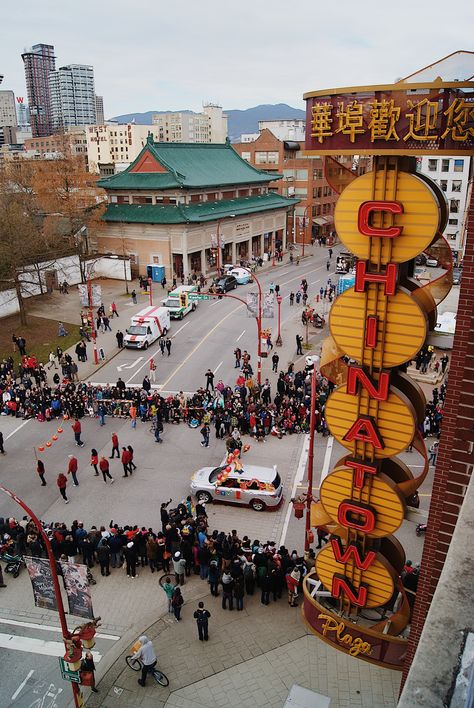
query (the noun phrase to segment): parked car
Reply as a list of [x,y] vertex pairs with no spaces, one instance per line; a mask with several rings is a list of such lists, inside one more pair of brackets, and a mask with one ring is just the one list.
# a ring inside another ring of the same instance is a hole
[[422,266],[426,265],[427,257],[422,253],[415,258],[415,265],[418,266]]
[[231,470],[226,479],[219,483],[218,475],[222,474],[228,465],[216,467],[206,467],[199,470],[194,474],[191,480],[191,491],[199,501],[208,503],[214,501],[233,503],[249,506],[256,511],[262,511],[269,507],[275,507],[279,505],[282,499],[283,489],[280,476],[276,464],[272,467],[264,467],[245,464],[242,469],[236,470],[234,464],[230,464]]
[[228,271],[228,275],[235,277],[239,285],[243,284],[244,285],[252,281],[252,276],[249,270],[242,268],[236,267]]
[[426,261],[426,266],[431,267],[437,267],[438,265],[438,261],[436,258],[432,257],[428,257]]
[[226,277],[221,278],[216,282],[215,286],[217,292],[225,293],[236,288],[238,284],[235,276],[231,275],[224,276]]
[[426,268],[420,266],[416,266],[414,270],[414,276],[416,280],[430,279],[430,276],[427,271]]

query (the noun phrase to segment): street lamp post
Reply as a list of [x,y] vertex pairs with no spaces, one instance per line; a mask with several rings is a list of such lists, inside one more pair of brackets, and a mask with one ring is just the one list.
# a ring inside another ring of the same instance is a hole
[[272,267],[275,267],[275,233],[273,230],[272,237]]
[[99,363],[97,347],[97,339],[93,313],[92,306],[92,296],[91,273],[91,269],[89,269],[87,283],[88,293],[89,313],[89,317],[91,325],[91,335],[93,343],[94,361],[95,365]]
[[277,295],[276,301],[277,299],[278,313],[278,335],[275,343],[278,347],[282,346],[281,329],[281,309],[282,297],[281,295]]
[[[302,257],[304,257],[305,248],[306,228],[306,222],[307,214],[308,210],[312,208],[312,204],[308,204],[310,205],[307,205],[304,211],[303,220],[303,225],[304,223],[303,230],[303,238],[302,253]],[[308,222],[310,225],[310,220],[308,217]]]
[[221,220],[217,220],[217,236],[216,234],[217,241],[217,276],[220,277],[221,273],[221,261],[220,240],[220,224]]
[[151,307],[153,305],[152,292],[152,278],[150,277],[148,278],[149,294],[149,303]]
[[[56,601],[57,603],[61,629],[67,656],[71,643],[72,634],[69,631],[66,618],[58,577],[56,562],[49,539],[36,515],[32,511],[15,493],[0,485],[0,491],[7,495],[17,503],[30,517],[33,521],[44,542],[50,566]],[[80,691],[77,682],[71,682],[75,707],[79,708],[80,705],[79,698]]]
[[306,496],[306,508],[305,531],[305,549],[306,553],[310,549],[309,534],[311,526],[310,523],[311,505],[313,500],[312,494],[313,484],[314,450],[315,427],[316,417],[316,390],[317,376],[316,363],[314,360],[311,378],[311,400],[310,423],[310,435],[308,459],[308,488]]

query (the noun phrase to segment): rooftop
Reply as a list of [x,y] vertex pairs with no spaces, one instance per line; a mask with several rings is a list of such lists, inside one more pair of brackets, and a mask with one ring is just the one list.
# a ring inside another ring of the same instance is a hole
[[157,189],[218,187],[243,184],[265,184],[278,178],[277,176],[255,168],[242,159],[228,142],[223,144],[189,143],[155,143],[150,135],[146,144],[137,158],[124,172],[99,180],[98,185],[106,189]]
[[269,194],[221,201],[173,205],[143,205],[109,204],[103,217],[106,222],[165,224],[194,223],[207,222],[230,216],[237,216],[282,208],[292,207],[300,201],[286,198],[274,193]]

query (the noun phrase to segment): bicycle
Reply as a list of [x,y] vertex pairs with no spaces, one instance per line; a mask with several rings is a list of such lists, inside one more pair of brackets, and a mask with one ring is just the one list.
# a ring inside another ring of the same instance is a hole
[[[168,677],[154,666],[148,670],[158,684],[164,687],[169,686],[169,681]],[[137,672],[141,671],[143,666],[142,661],[138,658],[134,659],[132,655],[126,655],[126,661],[127,665],[133,670]]]

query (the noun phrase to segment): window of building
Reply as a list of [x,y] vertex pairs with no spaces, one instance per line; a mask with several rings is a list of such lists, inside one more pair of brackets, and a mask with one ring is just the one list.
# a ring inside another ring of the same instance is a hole
[[296,170],[296,180],[302,181],[306,181],[308,178],[308,170],[306,169],[300,169]]
[[458,225],[458,219],[456,218],[451,218],[449,219],[448,220],[448,224],[451,225]]
[[119,204],[129,204],[130,202],[130,197],[127,195],[120,195],[122,196],[118,196],[117,200]]
[[459,212],[460,200],[452,199],[451,198],[449,207],[451,213],[457,213]]
[[317,187],[313,188],[313,197],[314,199],[321,198],[322,192],[322,188],[320,187]]
[[245,151],[246,152],[242,152],[241,155],[242,159],[246,160],[246,161],[250,162],[251,158],[251,152]]
[[464,160],[462,159],[455,159],[454,162],[454,171],[457,172],[462,172],[464,168]]
[[279,155],[277,151],[257,151],[255,154],[255,160],[256,164],[278,164],[279,159]]
[[297,188],[299,187],[295,188],[295,195],[301,197],[307,197],[307,188]]
[[462,181],[460,180],[453,180],[452,183],[451,187],[453,192],[461,192],[462,185]]
[[158,254],[150,254],[150,263],[157,265],[159,265],[161,262],[161,256]]
[[315,216],[320,216],[321,214],[321,207],[320,205],[316,205],[312,207],[312,215]]
[[117,203],[118,199],[116,195],[111,195],[109,199],[110,203]]
[[436,159],[429,159],[428,162],[428,170],[431,171],[436,171],[438,167],[438,160]]
[[313,172],[313,179],[322,179],[323,177],[323,170],[321,169],[314,169]]
[[133,204],[143,204],[141,205],[148,204],[152,204],[153,202],[152,196],[139,195],[135,195],[134,197],[133,195]]
[[444,172],[448,172],[449,170],[449,159],[442,159],[441,164],[441,171]]
[[445,192],[447,191],[447,187],[448,183],[447,180],[440,180],[440,186],[441,190]]

